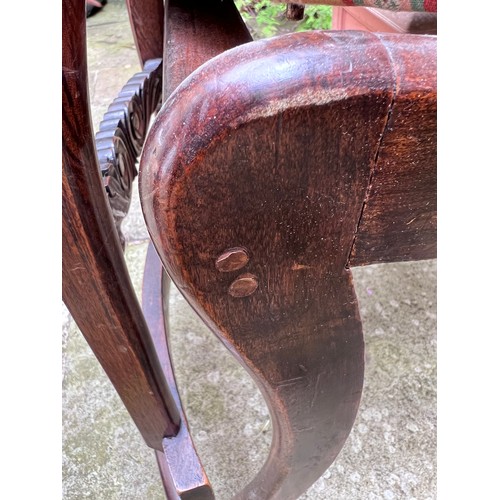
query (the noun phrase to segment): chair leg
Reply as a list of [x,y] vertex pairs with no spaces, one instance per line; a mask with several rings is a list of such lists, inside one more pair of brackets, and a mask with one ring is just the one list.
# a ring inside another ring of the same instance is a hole
[[129,277],[110,208],[107,201],[98,164],[90,117],[86,55],[86,22],[84,1],[70,0],[63,3],[63,94],[62,202],[63,240],[63,299],[80,329],[109,377],[148,445],[161,451],[163,438],[178,433],[179,417],[175,403],[165,381],[153,348],[148,329]]
[[308,318],[296,324],[291,331],[289,327],[270,332],[273,338],[280,338],[280,347],[273,352],[264,354],[268,349],[262,344],[259,355],[260,361],[259,381],[271,412],[273,427],[273,439],[269,456],[262,469],[254,479],[236,498],[241,499],[294,499],[316,481],[331,464],[342,448],[353,425],[359,405],[362,391],[364,368],[364,344],[361,324],[350,273],[346,271],[345,275],[335,281],[335,302],[329,312],[328,322],[312,324]]
[[142,305],[144,313],[165,378],[178,408],[181,422],[179,431],[176,436],[163,440],[163,446],[164,452],[154,450],[167,497],[172,500],[183,499],[214,500],[213,492],[192,440],[187,421],[182,405],[177,387],[168,344],[168,307],[170,280],[164,270],[152,244],[150,243],[147,254],[143,280],[142,299]]
[[[149,134],[141,160],[139,189],[147,227],[164,266],[190,304],[255,380],[268,404],[273,424],[273,441],[269,458],[254,480],[238,495],[240,499],[289,499],[296,498],[317,480],[339,453],[353,424],[361,395],[364,366],[363,335],[348,260],[369,186],[371,172],[393,98],[394,76],[385,50],[373,35],[347,34],[333,43],[331,35],[314,33],[307,36],[273,40],[243,45],[212,60],[185,80],[166,101]],[[375,65],[381,73],[378,92],[364,93],[374,82],[365,68]],[[276,78],[275,65],[289,70],[288,78]]]

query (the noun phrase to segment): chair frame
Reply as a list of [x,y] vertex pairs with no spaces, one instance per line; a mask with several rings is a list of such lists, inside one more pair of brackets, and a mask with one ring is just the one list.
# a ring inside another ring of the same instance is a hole
[[[162,80],[164,103],[171,95],[170,108],[196,94],[206,82],[195,69],[224,52],[252,40],[232,2],[212,2],[170,1],[165,10],[159,0],[127,1],[132,28],[144,72],[132,79],[107,113],[106,124],[94,140],[90,117],[85,46],[85,17],[82,1],[70,0],[63,7],[63,245],[63,296],[65,303],[120,396],[148,446],[155,450],[168,498],[213,498],[213,493],[191,439],[173,375],[166,339],[166,311],[162,297],[168,293],[168,278],[152,246],[147,254],[142,308],[135,297],[123,256],[119,225],[129,204],[135,161],[143,148],[148,122],[159,101],[159,85]],[[314,385],[301,393],[297,376],[287,372],[291,351],[284,357],[260,363],[250,357],[250,348],[240,344],[225,322],[223,310],[213,314],[215,303],[200,291],[204,285],[195,279],[196,259],[190,262],[182,255],[182,248],[195,243],[177,236],[173,219],[162,228],[158,214],[146,206],[146,217],[155,247],[172,279],[185,290],[190,302],[220,336],[237,357],[252,368],[273,415],[274,441],[270,458],[258,477],[240,494],[241,498],[295,498],[320,476],[340,451],[352,425],[359,404],[363,374],[363,340],[355,296],[348,268],[355,265],[434,258],[435,249],[435,123],[429,122],[416,141],[429,140],[421,161],[411,173],[417,173],[425,163],[431,165],[403,188],[410,201],[403,207],[377,188],[401,174],[390,161],[395,154],[407,162],[407,153],[391,123],[396,117],[413,130],[420,113],[430,117],[435,109],[435,64],[431,40],[408,37],[406,44],[396,37],[384,37],[351,35],[351,44],[367,43],[372,53],[387,61],[387,71],[379,72],[390,80],[378,84],[390,90],[377,101],[381,111],[374,112],[372,141],[377,160],[387,168],[378,170],[368,159],[358,180],[352,184],[352,207],[339,214],[354,224],[355,239],[347,236],[338,255],[320,254],[319,261],[328,263],[321,273],[334,272],[334,289],[344,298],[336,302],[319,300],[333,291],[329,287],[316,290],[317,308],[332,307],[329,322],[337,318],[353,318],[352,325],[335,333],[353,344],[351,350],[338,355],[343,359],[353,359],[347,380],[326,364],[315,366]],[[307,466],[311,456],[301,456],[297,451],[322,438],[333,411],[338,411],[337,426],[318,462]],[[239,270],[248,258],[245,248],[230,248],[216,259],[216,268],[224,273]],[[152,164],[153,147],[145,145],[141,171],[141,192],[144,199],[158,187],[149,184],[159,176],[146,168]],[[340,66],[352,56],[355,70],[339,71],[344,86],[364,75],[359,68],[368,64],[356,50],[339,59]],[[181,126],[169,119],[162,108],[149,138],[167,137]],[[322,416],[314,426],[299,430],[311,417],[311,411],[301,413],[296,394],[312,397],[310,408],[320,403]],[[253,273],[236,284],[231,295],[245,299],[255,291]],[[246,46],[224,55],[230,70],[237,66],[238,55],[247,53]],[[299,57],[304,47],[294,37],[287,48],[291,57]],[[281,369],[283,378],[270,384],[270,367]],[[279,42],[263,42],[263,48],[279,51],[284,48]],[[300,415],[290,429],[282,426],[295,411]],[[308,44],[322,50],[316,34],[310,36]],[[261,47],[255,47],[248,57],[258,60]],[[178,47],[187,47],[191,57],[186,59]],[[164,182],[167,193],[180,188]],[[141,127],[129,117],[142,115]],[[313,432],[305,440],[299,436],[301,431]],[[409,99],[414,109],[405,116]],[[425,68],[425,73],[416,79],[417,69]],[[326,387],[333,387],[331,395],[324,395]],[[313,326],[314,317],[301,327]],[[408,228],[408,215],[416,214]],[[344,404],[331,406],[339,398]],[[207,125],[201,120],[192,127]],[[294,108],[289,104],[280,113]],[[191,467],[184,467],[186,456]],[[319,100],[311,104],[321,108]]]

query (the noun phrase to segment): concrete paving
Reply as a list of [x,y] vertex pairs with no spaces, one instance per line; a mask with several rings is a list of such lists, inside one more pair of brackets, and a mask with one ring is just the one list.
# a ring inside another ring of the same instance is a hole
[[[353,270],[366,339],[366,372],[363,399],[352,433],[338,459],[300,499],[375,500],[428,500],[436,498],[436,265],[435,260],[357,268]],[[250,378],[209,331],[174,288],[171,294],[171,340],[178,382],[195,441],[218,499],[229,499],[253,476],[265,460],[272,433],[267,409],[261,396]],[[159,500],[165,498],[153,453],[145,444],[113,388],[69,314],[63,306],[63,493],[65,499],[128,500]],[[102,11],[88,20],[88,49],[93,116],[95,131],[107,106],[139,66],[123,0],[112,0]],[[126,257],[138,295],[148,239],[136,191],[131,211],[123,227],[127,242]]]

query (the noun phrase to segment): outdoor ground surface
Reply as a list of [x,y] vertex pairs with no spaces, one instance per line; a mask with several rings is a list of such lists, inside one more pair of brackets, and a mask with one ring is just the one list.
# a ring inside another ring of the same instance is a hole
[[[366,374],[362,403],[351,435],[337,460],[300,499],[305,500],[389,500],[394,499],[427,500],[436,499],[436,261],[371,266],[353,270],[366,339]],[[265,460],[272,433],[266,406],[251,379],[208,330],[174,287],[171,296],[171,340],[178,381],[195,442],[218,499],[228,499],[250,480]],[[153,453],[145,444],[107,378],[72,319],[63,306],[63,490],[65,499],[126,500],[157,500],[165,498]],[[128,79],[140,69],[123,0],[111,0],[101,12],[88,20],[89,85],[93,104],[93,119],[95,132],[107,107]],[[131,213],[123,225],[127,243],[126,257],[138,295],[148,239],[135,191]]]

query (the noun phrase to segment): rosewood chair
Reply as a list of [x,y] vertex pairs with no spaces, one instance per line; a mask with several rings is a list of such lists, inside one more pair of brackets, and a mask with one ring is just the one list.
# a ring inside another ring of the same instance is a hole
[[[83,1],[69,0],[63,7],[63,299],[149,447],[154,448],[168,499],[213,499],[213,492],[191,438],[172,369],[167,339],[168,308],[164,306],[170,277],[195,310],[254,379],[267,402],[272,419],[273,439],[268,460],[254,479],[236,497],[244,499],[295,499],[317,480],[338,455],[351,430],[361,398],[364,370],[364,340],[350,268],[370,264],[435,258],[436,249],[436,37],[374,34],[353,31],[299,33],[253,42],[232,1],[168,1],[165,8],[157,0],[127,1],[131,23],[143,71],[131,79],[110,107],[94,140],[90,119],[85,48],[85,10]],[[141,203],[151,238],[144,275],[142,307],[137,300],[125,265],[120,224],[128,210],[137,159],[141,154],[139,176]],[[158,110],[148,134],[149,118]]]

